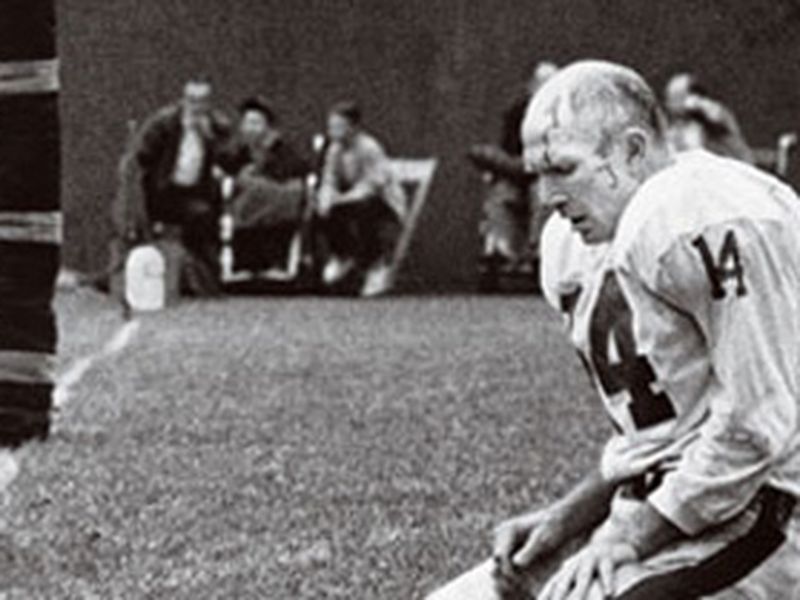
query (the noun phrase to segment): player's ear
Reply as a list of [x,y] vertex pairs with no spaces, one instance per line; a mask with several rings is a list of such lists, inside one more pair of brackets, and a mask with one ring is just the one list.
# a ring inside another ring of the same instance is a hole
[[628,165],[637,170],[646,158],[649,141],[645,132],[639,128],[635,127],[629,127],[625,133],[625,158]]

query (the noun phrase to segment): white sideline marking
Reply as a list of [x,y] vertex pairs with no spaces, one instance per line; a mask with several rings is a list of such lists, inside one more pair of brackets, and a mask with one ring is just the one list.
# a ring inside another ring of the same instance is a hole
[[460,575],[432,593],[426,596],[425,600],[499,600],[500,597],[496,589],[493,574],[494,564],[492,560],[488,560]]
[[122,351],[131,343],[139,329],[140,322],[134,319],[121,326],[99,351],[80,358],[73,363],[64,373],[57,377],[53,398],[53,406],[61,409],[70,399],[72,389],[77,385],[89,369],[102,359],[108,358]]

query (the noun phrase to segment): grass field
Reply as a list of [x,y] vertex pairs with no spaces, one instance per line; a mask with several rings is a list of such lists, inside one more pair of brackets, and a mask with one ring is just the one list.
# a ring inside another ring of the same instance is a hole
[[[90,370],[61,414],[53,439],[22,451],[23,470],[6,502],[0,559],[0,577],[4,598],[126,598],[413,599],[488,555],[492,527],[499,519],[560,493],[594,462],[597,445],[608,432],[578,361],[563,340],[558,323],[540,300],[525,298],[430,297],[373,301],[247,298],[191,303],[143,318],[138,336],[124,353]],[[63,366],[100,347],[122,321],[114,304],[82,289],[59,297]]]

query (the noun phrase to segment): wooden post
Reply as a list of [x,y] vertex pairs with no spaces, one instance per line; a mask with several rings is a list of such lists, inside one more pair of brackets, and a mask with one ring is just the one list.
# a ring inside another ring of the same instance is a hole
[[60,188],[60,138],[58,108],[58,62],[56,54],[54,0],[3,0],[0,4],[0,448],[12,449],[32,439],[43,439],[48,435],[52,400],[57,334],[52,302],[58,268],[61,237]]

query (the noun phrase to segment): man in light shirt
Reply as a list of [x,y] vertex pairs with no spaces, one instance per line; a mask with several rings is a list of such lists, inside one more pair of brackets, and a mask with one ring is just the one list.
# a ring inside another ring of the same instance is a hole
[[324,155],[318,199],[318,213],[324,235],[330,246],[331,256],[323,271],[323,282],[334,286],[355,270],[365,275],[361,292],[362,296],[375,296],[387,292],[391,286],[391,258],[406,210],[405,192],[393,172],[387,155],[382,145],[361,127],[361,111],[357,104],[348,101],[335,104],[329,112],[327,127],[328,145]]

